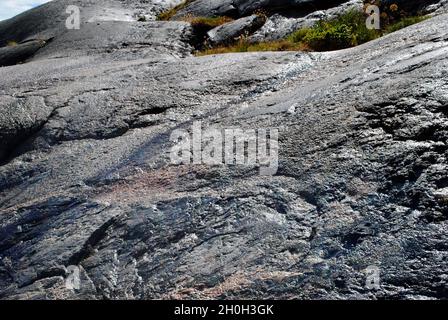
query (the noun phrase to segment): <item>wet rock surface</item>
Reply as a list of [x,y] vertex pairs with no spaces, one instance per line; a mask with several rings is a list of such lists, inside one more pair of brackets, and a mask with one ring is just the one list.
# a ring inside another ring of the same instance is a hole
[[[200,57],[191,56],[191,28],[187,22],[137,21],[140,14],[154,15],[170,5],[162,1],[110,1],[79,3],[85,18],[80,30],[66,30],[63,25],[66,1],[55,1],[0,24],[0,39],[8,40],[14,24],[23,26],[13,37],[20,42],[30,39],[54,39],[24,63],[0,68],[0,297],[4,299],[138,299],[171,298],[416,299],[443,299],[448,297],[448,191],[448,118],[448,16],[442,14],[359,47],[335,52],[313,53],[247,53]],[[279,128],[279,170],[274,176],[261,176],[257,167],[242,166],[172,165],[170,135],[176,128],[190,129],[194,121],[202,121],[203,128]],[[380,288],[366,287],[366,269],[373,266],[380,270]],[[78,268],[82,285],[72,291],[66,285],[72,267]]]

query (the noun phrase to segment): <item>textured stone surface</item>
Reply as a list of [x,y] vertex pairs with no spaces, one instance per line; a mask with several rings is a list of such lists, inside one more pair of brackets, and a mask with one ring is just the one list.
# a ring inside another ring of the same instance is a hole
[[184,8],[177,13],[174,18],[182,17],[187,15],[200,16],[230,16],[235,17],[239,16],[238,10],[234,3],[234,0],[198,0],[191,2]]
[[31,57],[40,49],[45,45],[44,41],[35,40],[33,41],[26,42],[22,44],[15,44],[6,46],[0,48],[0,66],[5,66],[14,65],[25,61]]
[[[284,38],[300,28],[313,26],[316,22],[322,19],[332,19],[352,9],[358,9],[363,7],[363,0],[337,0],[331,1],[309,0],[284,0],[280,1],[276,0],[212,0],[198,0],[191,3],[177,13],[175,18],[179,18],[186,15],[201,16],[221,16],[242,17],[250,15],[259,11],[265,12],[269,17],[267,23],[257,32],[248,39],[253,42],[277,40]],[[389,1],[383,1],[383,5],[398,4],[399,8],[415,14],[419,12],[435,12],[439,14],[448,11],[448,1],[444,0],[409,1],[391,0]]]
[[[35,10],[50,10],[48,14],[40,13],[34,29],[25,27],[31,12],[0,25],[2,39],[13,22],[24,26],[19,42],[38,33],[55,38],[24,64],[0,68],[0,149],[0,297],[5,299],[108,298],[146,299],[161,298],[227,298],[440,299],[448,297],[447,141],[448,135],[448,15],[440,15],[356,48],[327,53],[251,53],[201,57],[190,56],[190,25],[179,22],[139,22],[135,20],[95,19],[99,14],[95,5],[82,8],[90,20],[77,34],[53,27],[52,10],[58,11],[65,1],[56,1]],[[170,133],[177,128],[189,128],[194,120],[201,120],[204,127],[255,129],[273,127],[280,129],[279,170],[275,176],[260,176],[256,167],[190,165],[176,166],[170,163]],[[123,1],[104,1],[101,5],[113,18],[128,9],[139,16],[142,5],[147,12],[156,12],[161,6],[134,1],[135,8]],[[381,272],[381,287],[377,291],[366,288],[366,267],[377,266]],[[71,266],[80,268],[81,286],[79,290],[66,289],[65,282]]]
[[280,13],[276,13],[270,16],[262,28],[261,28],[254,34],[250,36],[249,41],[256,42],[278,40],[284,38],[301,28],[311,27],[318,21],[324,19],[331,19],[336,17],[351,10],[358,9],[358,10],[363,8],[363,0],[350,0],[339,5],[321,10],[314,11],[308,14],[304,15],[299,14],[297,17],[290,14]]
[[211,30],[207,33],[208,37],[208,40],[211,44],[216,45],[234,42],[237,38],[243,35],[247,35],[251,34],[259,29],[266,22],[266,18],[264,16],[256,15],[252,15],[228,23],[215,28]]
[[260,10],[268,12],[282,11],[291,13],[304,15],[313,11],[336,6],[347,1],[343,0],[333,0],[329,1],[317,0],[210,0],[198,0],[190,3],[184,8],[178,12],[177,17],[189,14],[200,16],[223,15],[234,16],[238,16],[238,17],[250,15]]
[[387,0],[382,2],[383,5],[389,6],[393,4],[397,4],[399,8],[412,13],[417,13],[420,11],[424,11],[429,7],[435,5],[443,5],[444,1],[436,0]]

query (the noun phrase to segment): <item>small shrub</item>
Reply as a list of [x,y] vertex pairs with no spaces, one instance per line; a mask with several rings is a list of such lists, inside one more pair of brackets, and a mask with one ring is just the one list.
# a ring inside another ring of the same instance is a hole
[[[371,30],[367,28],[366,23],[367,16],[363,11],[351,10],[334,19],[321,21],[311,28],[303,28],[298,30],[283,40],[254,43],[248,43],[247,37],[243,37],[236,43],[232,45],[206,49],[197,53],[196,55],[204,55],[237,52],[266,51],[293,51],[297,50],[306,51],[327,51],[343,49],[359,45],[375,39],[385,34],[390,33],[427,19],[425,16],[413,16],[402,10],[395,4],[389,4],[388,6],[382,5],[382,11],[381,22],[382,30]],[[379,0],[374,3],[381,4]]]
[[396,4],[391,4],[389,8],[390,11],[393,12],[397,12],[398,10],[398,5]]
[[369,30],[365,25],[366,17],[363,12],[352,10],[334,19],[321,21],[316,24],[313,28],[309,29],[305,32],[294,34],[297,40],[301,38],[301,40],[314,50],[319,51],[337,50],[356,46],[379,37],[379,33],[375,30]]
[[8,47],[13,47],[18,46],[18,43],[15,41],[11,41],[13,40],[7,42],[7,44]]
[[344,24],[338,25],[330,25],[326,23],[320,23],[319,25],[308,32],[303,39],[303,42],[307,43],[310,47],[317,51],[322,51],[342,49],[347,48],[353,46],[355,41],[352,33],[352,29],[348,26]]
[[290,41],[296,43],[302,42],[307,35],[312,29],[310,28],[303,28],[296,31],[287,38]]

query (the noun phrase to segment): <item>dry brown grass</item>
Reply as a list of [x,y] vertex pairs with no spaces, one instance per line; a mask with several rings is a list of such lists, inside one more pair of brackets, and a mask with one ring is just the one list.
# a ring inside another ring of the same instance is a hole
[[232,45],[215,47],[216,48],[208,48],[204,50],[196,52],[196,56],[202,56],[209,55],[231,53],[246,52],[250,52],[283,51],[309,51],[309,48],[305,44],[301,43],[296,43],[286,40],[273,41],[265,42],[253,43],[249,43],[246,38],[241,38],[238,42]]
[[202,27],[212,29],[221,25],[234,21],[234,19],[225,16],[215,17],[198,17],[190,15],[181,18],[178,20],[190,23],[193,27]]
[[190,3],[194,1],[195,0],[185,0],[185,1],[174,7],[168,10],[163,12],[157,16],[158,21],[159,20],[166,21],[170,20],[175,16],[177,12],[188,6]]

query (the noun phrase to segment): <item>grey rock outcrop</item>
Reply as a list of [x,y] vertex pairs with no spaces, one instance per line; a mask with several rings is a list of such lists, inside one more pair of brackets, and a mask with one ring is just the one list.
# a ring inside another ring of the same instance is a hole
[[221,16],[226,15],[234,17],[240,17],[253,14],[260,10],[268,12],[288,12],[289,14],[304,15],[314,11],[334,7],[346,1],[344,0],[333,0],[329,1],[313,0],[244,0],[198,0],[190,3],[176,14],[176,18],[190,14],[196,16],[210,16],[217,15]]
[[216,45],[234,42],[237,38],[241,36],[246,34],[248,35],[253,33],[263,26],[266,21],[266,17],[259,15],[252,15],[247,17],[241,18],[210,30],[207,34],[209,43]]
[[424,1],[418,0],[385,0],[387,1],[382,1],[382,5],[387,6],[394,4],[398,5],[399,10],[404,10],[407,12],[414,14],[418,13],[420,11],[425,12],[423,11],[428,11],[428,7],[429,8],[429,12],[433,6],[443,5],[442,2],[444,1],[436,0],[422,0]]
[[234,0],[199,0],[195,1],[192,1],[184,8],[178,11],[174,17],[174,19],[189,15],[198,16],[221,16],[238,17],[239,13],[237,8],[234,3]]
[[[276,1],[266,0],[262,1],[256,0],[251,1],[243,0],[198,0],[192,2],[178,12],[175,16],[177,19],[183,16],[189,15],[198,16],[221,16],[242,17],[250,15],[258,11],[266,12],[269,17],[266,24],[257,32],[248,39],[253,42],[278,40],[284,38],[300,28],[309,27],[313,26],[318,21],[324,19],[332,19],[350,10],[363,8],[364,0],[339,0],[331,1],[309,0],[288,0]],[[448,2],[444,0],[410,1],[383,1],[383,4],[386,8],[392,4],[398,4],[399,8],[413,14],[420,12],[435,12],[440,14],[448,10]]]
[[[356,48],[326,53],[279,52],[247,53],[199,57],[192,56],[189,41],[192,32],[188,23],[155,21],[143,22],[126,18],[140,15],[143,6],[147,12],[158,12],[161,1],[101,1],[103,10],[78,2],[87,18],[79,31],[68,31],[56,21],[63,21],[65,1],[55,1],[0,24],[0,39],[5,39],[14,24],[24,26],[14,34],[17,40],[54,38],[22,64],[0,68],[0,299],[163,299],[172,298],[355,299],[446,299],[448,295],[448,178],[448,71],[448,15],[437,15],[425,21]],[[257,166],[172,164],[170,133],[179,128],[189,130],[195,121],[201,121],[203,128],[279,129],[279,169],[274,176],[260,176]],[[366,288],[366,269],[374,267],[380,271],[380,287]],[[80,289],[67,288],[67,280],[73,267],[80,271]],[[35,27],[26,27],[31,16]]]
[[351,10],[358,10],[363,8],[363,0],[350,0],[334,7],[322,10],[318,10],[301,17],[292,17],[288,15],[277,13],[269,17],[265,25],[248,39],[253,42],[270,41],[282,39],[302,28],[312,27],[317,21],[324,19],[332,19]]
[[45,45],[45,41],[38,40],[29,41],[21,44],[16,44],[3,47],[0,48],[0,67],[5,66],[13,65],[22,62],[26,61],[27,59],[31,57],[40,49]]

